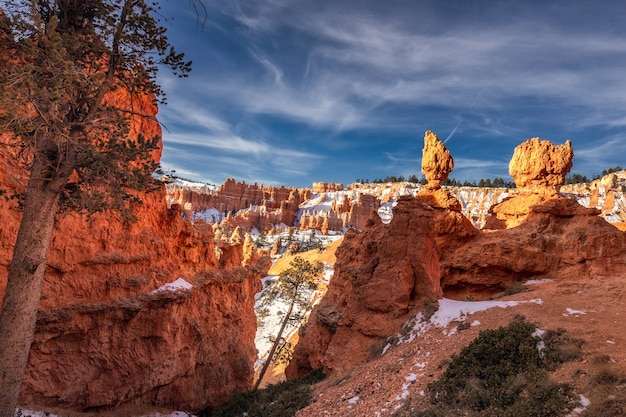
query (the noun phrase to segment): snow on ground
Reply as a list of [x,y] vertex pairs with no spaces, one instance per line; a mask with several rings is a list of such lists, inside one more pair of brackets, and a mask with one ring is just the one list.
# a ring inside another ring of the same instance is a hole
[[186,188],[198,192],[209,194],[218,190],[220,186],[214,184],[197,182],[189,181],[184,179],[178,178],[169,178],[168,184],[174,185]]
[[280,258],[283,252],[287,250],[291,242],[298,242],[301,248],[306,248],[307,245],[311,245],[314,243],[318,243],[322,246],[326,246],[326,245],[342,238],[344,233],[339,232],[329,231],[327,235],[323,235],[320,231],[314,230],[302,231],[283,225],[282,232],[274,235],[250,234],[255,240],[255,244],[261,249],[271,249],[273,246],[276,240],[281,239],[282,245],[282,252],[278,254],[274,258]]
[[[258,358],[254,368],[260,367],[264,362],[271,348],[273,342],[270,338],[275,337],[280,329],[285,314],[289,308],[290,300],[278,296],[277,285],[278,276],[270,275],[262,279],[262,292],[255,294],[255,310],[257,317],[257,332],[255,338],[255,343],[258,353]],[[304,322],[310,313],[311,309],[321,300],[322,292],[315,290],[303,289],[301,293],[304,298],[308,300],[309,307],[302,311],[298,312],[294,311],[294,314],[301,314],[304,319],[296,323],[289,324],[282,336],[285,340],[289,340],[292,336],[298,332],[302,322]],[[332,276],[333,272],[332,266],[325,265],[324,269],[323,278],[320,283],[328,284]]]
[[547,283],[554,282],[554,280],[552,279],[540,279],[538,280],[528,280],[524,282],[524,285],[539,285]]
[[575,417],[585,412],[586,408],[591,404],[591,401],[583,395],[579,394],[580,399],[579,402],[580,406],[573,409],[571,413],[566,416],[567,417]]
[[382,203],[379,208],[378,210],[378,214],[384,224],[389,224],[391,221],[393,217],[393,208],[398,203],[394,202],[389,202],[385,203]]
[[190,221],[194,222],[199,219],[203,220],[207,223],[218,223],[222,221],[226,217],[226,213],[220,211],[214,208],[210,208],[202,211],[197,211],[193,213],[193,217]]
[[[411,342],[419,335],[431,327],[436,327],[443,328],[443,333],[450,336],[456,333],[456,328],[447,331],[448,326],[452,321],[464,322],[468,315],[478,312],[493,308],[507,308],[516,306],[522,303],[531,303],[542,304],[542,299],[536,299],[525,301],[460,301],[443,298],[439,300],[439,307],[429,320],[425,320],[422,312],[420,312],[409,321],[410,331],[405,335],[398,335],[398,339],[399,343]],[[383,350],[382,355],[392,346],[389,343]],[[476,320],[471,325],[475,326],[481,323]]]
[[585,315],[586,313],[585,311],[579,310],[575,310],[568,307],[567,309],[566,307],[566,313],[563,313],[563,316],[568,316],[573,315],[577,317],[580,315]]
[[151,294],[161,293],[167,291],[175,292],[181,290],[188,290],[193,288],[192,285],[182,278],[177,278],[174,282],[166,284],[151,292]]

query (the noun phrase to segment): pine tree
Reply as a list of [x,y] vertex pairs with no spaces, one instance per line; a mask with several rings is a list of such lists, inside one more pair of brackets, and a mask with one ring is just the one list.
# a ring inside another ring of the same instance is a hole
[[318,261],[312,263],[297,255],[290,263],[290,267],[282,272],[278,279],[278,296],[288,299],[290,303],[287,311],[284,315],[282,323],[277,335],[273,339],[273,345],[263,366],[254,387],[255,390],[258,389],[265,374],[270,365],[281,342],[282,335],[289,322],[298,321],[302,321],[302,315],[298,312],[298,308],[305,308],[308,302],[303,293],[305,289],[315,289],[317,286],[313,280],[323,271],[323,264]]
[[125,92],[134,98],[148,99],[155,106],[157,97],[164,97],[155,78],[158,66],[163,65],[184,77],[192,64],[172,48],[157,17],[157,5],[143,0],[8,0],[3,2],[4,14],[0,16],[0,131],[7,151],[2,156],[5,166],[12,164],[7,158],[20,157],[20,163],[30,172],[27,184],[21,191],[23,214],[10,265],[0,319],[0,417],[12,417],[15,407],[33,336],[37,310],[55,217],[60,210],[73,209],[89,213],[112,209],[127,216],[138,199],[132,191],[154,189],[152,174],[156,167],[151,155],[160,138],[129,137],[129,121],[135,117],[150,117],[144,108],[121,107],[110,100],[111,94]]

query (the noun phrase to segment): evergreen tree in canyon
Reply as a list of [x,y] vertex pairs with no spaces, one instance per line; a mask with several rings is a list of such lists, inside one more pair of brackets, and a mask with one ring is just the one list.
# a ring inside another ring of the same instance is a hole
[[261,370],[253,389],[258,389],[266,372],[273,361],[278,348],[281,343],[283,333],[289,322],[302,321],[303,317],[298,313],[298,309],[302,309],[307,307],[309,302],[304,293],[306,289],[313,290],[317,288],[317,284],[314,281],[323,270],[323,265],[320,261],[312,262],[306,260],[297,255],[290,263],[290,267],[282,272],[278,279],[278,296],[289,301],[288,311],[284,314],[280,329],[273,340],[273,344]]
[[[157,17],[158,5],[143,0],[8,0],[2,2],[3,13],[0,12],[0,138],[2,142],[2,164],[13,178],[23,213],[8,272],[8,280],[0,314],[0,417],[13,416],[30,349],[55,217],[62,210],[72,209],[87,213],[111,210],[121,213],[126,218],[137,198],[133,190],[147,190],[156,186],[152,174],[157,166],[152,154],[159,144],[160,137],[131,136],[130,121],[146,117],[154,118],[157,97],[163,96],[155,77],[158,67],[166,66],[179,76],[186,76],[191,64],[172,48]],[[129,98],[121,105],[119,96]]]

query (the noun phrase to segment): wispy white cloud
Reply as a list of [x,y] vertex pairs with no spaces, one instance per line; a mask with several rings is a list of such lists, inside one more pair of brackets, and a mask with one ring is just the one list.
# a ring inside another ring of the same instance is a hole
[[[239,89],[230,98],[244,105],[248,111],[275,114],[306,121],[311,124],[340,125],[350,128],[371,127],[370,118],[360,117],[361,111],[376,103],[404,103],[418,105],[464,106],[477,94],[485,94],[481,104],[489,106],[506,105],[511,98],[535,95],[565,102],[572,102],[579,106],[608,108],[626,104],[626,96],[615,93],[626,88],[626,79],[617,76],[621,63],[597,65],[600,60],[626,54],[626,42],[617,42],[608,35],[565,32],[557,28],[543,28],[538,24],[529,28],[527,23],[495,25],[477,30],[473,28],[453,27],[443,33],[419,33],[401,25],[397,27],[365,11],[349,18],[334,12],[312,14],[306,9],[300,15],[294,7],[289,15],[273,14],[273,19],[289,18],[285,21],[275,22],[274,27],[292,26],[319,40],[311,48],[307,57],[306,84],[280,89],[257,83]],[[283,78],[268,56],[256,56],[259,62],[275,74],[274,82]],[[232,92],[232,86],[224,86],[222,90]],[[261,10],[270,13],[273,9],[266,7]]]
[[283,86],[283,73],[280,68],[276,65],[264,54],[258,50],[251,49],[251,53],[254,58],[269,72],[273,75],[274,81],[278,86]]

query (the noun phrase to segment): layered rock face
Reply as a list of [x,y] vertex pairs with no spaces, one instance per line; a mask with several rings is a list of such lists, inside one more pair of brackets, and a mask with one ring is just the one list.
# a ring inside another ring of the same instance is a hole
[[[557,178],[566,173],[570,151],[569,145],[546,154],[551,148],[542,142],[531,140],[538,148],[526,147],[528,157],[541,156],[540,161],[511,163],[511,172],[531,172],[525,166],[534,166],[537,172],[550,173],[550,180],[526,176],[527,184],[544,187],[504,201],[493,206],[493,213],[502,213],[501,229],[482,231],[476,228],[456,209],[452,199],[446,204],[432,204],[441,201],[438,189],[420,192],[415,198],[405,197],[399,199],[390,225],[372,222],[364,232],[350,232],[338,250],[334,276],[326,296],[313,311],[309,323],[302,330],[292,363],[287,370],[288,378],[300,375],[313,368],[323,367],[329,374],[340,374],[371,359],[370,352],[387,337],[398,333],[403,323],[423,308],[422,300],[443,296],[460,299],[483,299],[501,292],[515,282],[533,278],[549,278],[558,280],[560,276],[576,276],[582,279],[602,279],[619,271],[626,272],[626,235],[597,215],[600,211],[583,207],[574,200],[544,190],[546,186],[553,190],[561,184]],[[511,209],[500,210],[503,205]]]
[[529,208],[521,223],[508,229],[483,232],[454,252],[447,252],[441,257],[442,273],[442,286],[448,296],[482,298],[506,288],[515,282],[533,278],[549,278],[558,280],[560,276],[577,276],[583,279],[596,279],[626,270],[626,260],[623,255],[626,250],[626,235],[598,216],[599,210],[581,207],[576,201],[561,197],[541,200]]
[[[90,218],[75,214],[60,215],[53,235],[35,333],[19,403],[24,406],[50,407],[86,411],[123,410],[126,406],[139,410],[156,406],[192,411],[219,405],[235,392],[248,389],[254,376],[256,318],[254,314],[254,294],[260,290],[260,279],[270,266],[268,260],[251,251],[251,245],[216,242],[211,228],[205,224],[193,225],[182,220],[180,206],[166,207],[165,191],[140,196],[144,203],[136,211],[137,223],[125,223],[114,214],[95,215]],[[0,298],[4,293],[8,268],[21,216],[15,201],[2,198],[0,202],[2,225],[0,229]],[[22,166],[4,164],[0,169],[0,182],[6,189],[19,191],[19,183],[14,182],[15,174],[24,175]],[[131,130],[149,135],[160,132],[158,123],[142,120],[141,124],[134,123]]]
[[343,184],[339,183],[314,182],[312,185],[312,192],[315,193],[321,193],[330,192],[341,191],[344,189]]
[[[269,233],[279,227],[295,227],[304,231],[315,229],[325,234],[331,231],[341,231],[348,228],[363,229],[369,218],[376,213],[381,203],[379,197],[369,192],[357,190],[343,191],[343,184],[315,182],[312,189],[303,189],[257,185],[249,185],[244,182],[237,183],[234,179],[229,179],[217,189],[210,187],[193,187],[170,184],[166,185],[168,203],[182,205],[187,218],[192,218],[195,213],[211,209],[214,213],[207,221],[220,224],[220,228],[233,230],[236,226],[248,231],[255,229]],[[321,204],[325,209],[302,208],[302,203],[310,199],[316,204]]]

